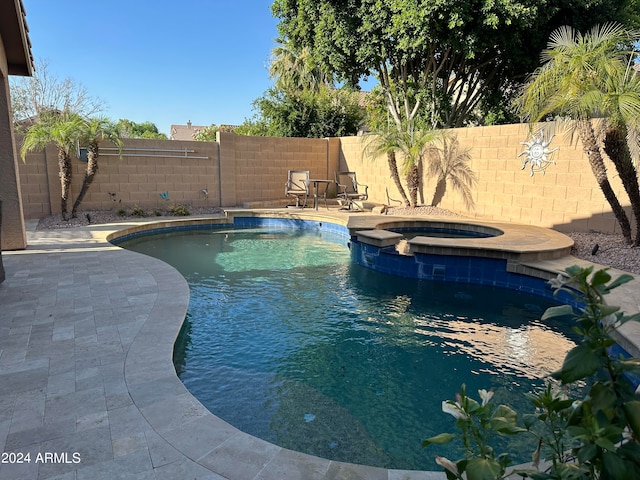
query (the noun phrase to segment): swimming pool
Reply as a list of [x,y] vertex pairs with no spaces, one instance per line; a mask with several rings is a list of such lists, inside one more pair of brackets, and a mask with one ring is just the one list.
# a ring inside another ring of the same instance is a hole
[[[450,429],[450,420],[440,413],[440,401],[452,397],[464,380],[470,389],[495,386],[503,393],[527,389],[524,383],[543,374],[537,368],[554,369],[548,362],[564,357],[560,350],[572,346],[569,339],[534,321],[549,303],[537,297],[510,292],[507,304],[493,303],[493,297],[502,290],[467,285],[460,288],[429,282],[418,282],[376,273],[351,263],[344,236],[325,232],[261,231],[254,240],[246,230],[221,230],[206,232],[184,232],[180,246],[160,243],[146,251],[178,267],[192,285],[190,312],[180,338],[185,350],[200,350],[200,356],[214,360],[214,367],[191,364],[176,347],[176,366],[187,386],[191,379],[204,380],[204,387],[188,387],[215,414],[225,418],[224,410],[239,414],[239,420],[230,422],[247,432],[287,447],[345,461],[398,468],[432,468],[433,452],[424,452],[419,442],[433,433]],[[526,371],[537,348],[559,345],[559,350],[547,351],[533,371]],[[138,251],[142,243],[153,244],[165,235],[136,240],[125,246]],[[270,371],[271,360],[286,353],[288,367]],[[224,324],[232,330],[211,335],[225,310],[230,313]],[[220,405],[211,407],[196,390],[210,390]],[[379,440],[396,425],[406,440],[393,433],[390,440]],[[277,320],[275,324],[238,323],[238,319],[254,322],[268,317]],[[214,338],[218,345],[196,345],[193,339]],[[250,412],[251,406],[266,404],[269,414]],[[420,356],[425,350],[437,350],[436,359],[425,359]],[[241,378],[248,386],[266,389],[249,391],[238,386]],[[432,424],[438,414],[447,422],[445,427]],[[465,361],[484,358],[485,362],[472,367]],[[315,359],[328,359],[327,365],[321,368]],[[293,440],[283,440],[282,433],[293,433]],[[311,378],[300,378],[301,371],[312,372]],[[385,419],[383,413],[392,410],[395,416]],[[364,366],[360,373],[353,372],[353,366]],[[272,305],[264,301],[269,297],[278,300]],[[236,352],[229,351],[232,344],[240,345]],[[263,354],[275,344],[275,352]],[[235,289],[234,282],[241,284],[242,290]],[[407,403],[409,395],[418,400]],[[497,353],[488,356],[489,347]],[[450,365],[439,362],[451,359]]]

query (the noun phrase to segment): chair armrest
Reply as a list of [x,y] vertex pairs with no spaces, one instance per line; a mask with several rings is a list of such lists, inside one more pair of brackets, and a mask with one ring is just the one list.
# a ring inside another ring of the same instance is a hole
[[360,187],[364,187],[364,192],[362,195],[365,197],[364,200],[368,199],[368,185],[357,183],[357,186]]
[[346,193],[347,185],[341,184],[337,182],[335,182],[338,188],[338,193],[344,194]]

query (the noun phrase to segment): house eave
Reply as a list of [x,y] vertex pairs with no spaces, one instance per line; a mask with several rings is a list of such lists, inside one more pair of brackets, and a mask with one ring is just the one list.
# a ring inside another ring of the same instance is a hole
[[28,26],[26,20],[26,14],[22,0],[9,0],[2,3],[6,3],[0,16],[0,35],[6,54],[8,75],[29,76],[33,75],[34,65],[33,56],[31,50],[31,44],[28,33]]

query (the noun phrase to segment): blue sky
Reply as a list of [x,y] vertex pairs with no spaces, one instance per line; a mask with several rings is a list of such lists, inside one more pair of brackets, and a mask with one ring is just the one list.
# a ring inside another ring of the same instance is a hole
[[161,132],[168,134],[170,124],[185,124],[190,119],[194,125],[237,124],[253,115],[252,104],[272,84],[267,71],[268,60],[277,36],[277,20],[271,16],[270,6],[273,0],[178,0],[112,0],[105,2],[90,0],[24,0],[34,58],[48,60],[48,71],[61,79],[69,77],[85,87],[91,96],[100,98],[108,105],[103,114],[113,119],[126,118],[136,122],[150,121],[156,124]]

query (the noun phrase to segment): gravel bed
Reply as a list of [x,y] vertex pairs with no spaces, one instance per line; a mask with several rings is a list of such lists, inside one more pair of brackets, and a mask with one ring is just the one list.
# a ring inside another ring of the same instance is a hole
[[589,261],[635,274],[640,274],[640,248],[627,245],[621,234],[586,233],[575,232],[566,234],[574,240],[574,246],[571,253],[576,257]]
[[[572,238],[575,244],[572,250],[572,255],[585,260],[640,275],[640,248],[627,246],[621,235],[597,233],[574,232],[566,234]],[[98,224],[120,222],[137,218],[137,217],[120,215],[115,211],[83,211],[74,219],[63,221],[60,215],[49,216],[41,219],[37,226],[38,230],[49,229],[70,228],[92,224]],[[414,208],[393,208],[389,210],[389,214],[406,216],[410,215],[459,217],[463,216],[451,211],[436,207],[423,206]],[[216,207],[202,208],[191,207],[189,212],[193,215],[206,214],[222,214],[222,209]],[[166,212],[158,212],[166,215]]]

